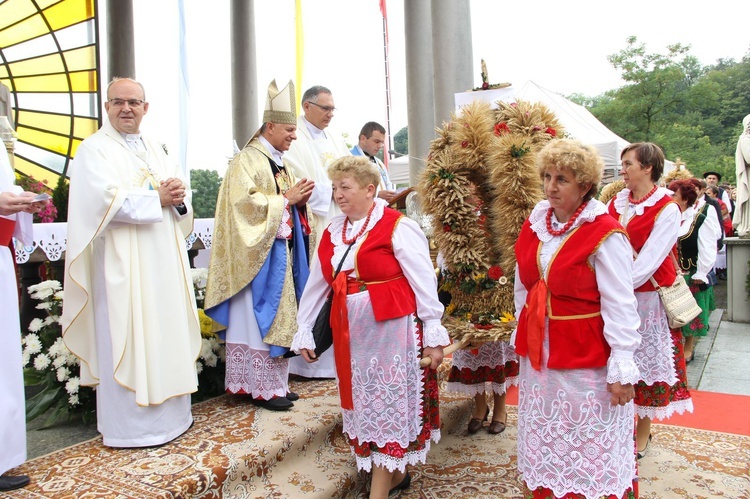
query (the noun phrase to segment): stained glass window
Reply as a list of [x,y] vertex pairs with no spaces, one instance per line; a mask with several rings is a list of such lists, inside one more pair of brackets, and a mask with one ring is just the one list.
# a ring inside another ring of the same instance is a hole
[[95,0],[0,0],[0,82],[9,88],[17,137],[15,153],[15,167],[17,171],[48,183],[53,188],[60,174],[65,174],[80,142],[98,129],[100,125],[99,105],[100,99],[98,68],[98,28]]

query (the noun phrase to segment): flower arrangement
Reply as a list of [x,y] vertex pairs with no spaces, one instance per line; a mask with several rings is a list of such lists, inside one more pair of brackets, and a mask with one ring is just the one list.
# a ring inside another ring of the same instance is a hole
[[[16,185],[20,186],[26,191],[37,193],[37,194],[42,193],[52,194],[52,189],[47,186],[47,181],[38,181],[32,176],[26,176],[16,173]],[[58,214],[58,211],[53,201],[54,200],[49,200],[39,213],[35,213],[33,218],[34,222],[48,223],[55,222]]]
[[[95,388],[80,385],[80,360],[70,352],[63,341],[60,319],[64,298],[61,283],[55,280],[48,280],[28,288],[31,297],[39,302],[35,308],[46,311],[46,317],[33,319],[22,339],[25,386],[39,387],[39,392],[27,401],[27,422],[48,413],[44,426],[51,426],[59,420],[80,416],[84,423],[96,422],[96,409]],[[198,310],[201,328],[202,342],[199,358],[195,363],[199,381],[198,390],[192,396],[193,403],[224,393],[225,351],[223,344],[212,330],[212,321],[202,309],[207,269],[193,269],[193,280],[196,302],[202,307]]]
[[61,336],[60,316],[62,311],[63,291],[59,281],[52,280],[28,287],[29,295],[40,302],[36,308],[46,311],[46,318],[34,318],[28,326],[29,332],[22,338],[25,385],[42,387],[40,391],[27,401],[27,420],[32,420],[52,410],[43,426],[50,426],[60,419],[70,420],[74,415],[80,415],[84,423],[94,422],[96,409],[94,389],[90,387],[80,386],[80,360],[66,348]]
[[192,397],[193,402],[201,401],[225,393],[225,345],[213,331],[213,320],[205,314],[204,307],[206,281],[208,272],[207,268],[193,268],[192,273],[192,278],[201,331],[202,341],[200,356],[196,363],[196,369],[199,379],[199,390]]

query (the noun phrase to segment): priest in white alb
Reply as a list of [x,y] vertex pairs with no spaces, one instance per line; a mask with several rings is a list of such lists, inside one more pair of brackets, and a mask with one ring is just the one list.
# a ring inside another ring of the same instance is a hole
[[192,230],[193,216],[190,200],[190,189],[161,144],[140,134],[140,124],[149,107],[142,85],[134,80],[120,77],[109,84],[105,106],[108,119],[96,133],[82,142],[71,165],[63,317],[63,339],[68,348],[81,359],[81,384],[97,387],[97,421],[104,445],[114,447],[146,447],[164,444],[183,434],[192,424],[190,393],[197,391],[196,360],[200,352],[201,337],[185,240]]

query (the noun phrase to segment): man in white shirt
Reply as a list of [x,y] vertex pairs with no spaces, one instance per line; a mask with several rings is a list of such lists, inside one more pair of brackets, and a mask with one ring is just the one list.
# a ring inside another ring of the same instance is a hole
[[65,303],[62,319],[63,339],[69,350],[81,359],[81,385],[97,386],[97,423],[105,445],[113,447],[146,447],[164,444],[184,433],[193,424],[190,393],[197,391],[196,360],[201,350],[201,336],[185,239],[192,232],[193,214],[190,202],[191,190],[161,144],[140,134],[140,123],[149,108],[142,85],[134,80],[122,77],[108,84],[106,108],[108,119],[97,132],[83,141],[78,149],[71,169],[64,293]]
[[378,196],[389,203],[395,197],[396,193],[386,168],[382,161],[375,156],[383,149],[385,142],[385,128],[378,123],[370,121],[366,123],[362,128],[359,135],[359,142],[351,149],[351,153],[356,156],[366,156],[370,161],[376,165],[380,174],[381,181],[378,187]]

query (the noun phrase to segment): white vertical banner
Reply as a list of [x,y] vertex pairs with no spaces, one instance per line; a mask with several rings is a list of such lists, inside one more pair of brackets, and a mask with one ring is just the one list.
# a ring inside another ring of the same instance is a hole
[[189,180],[189,174],[187,164],[187,158],[188,140],[190,120],[189,87],[189,77],[187,57],[185,10],[184,0],[178,0],[178,22],[179,50],[178,93],[179,131],[179,159],[185,178]]

